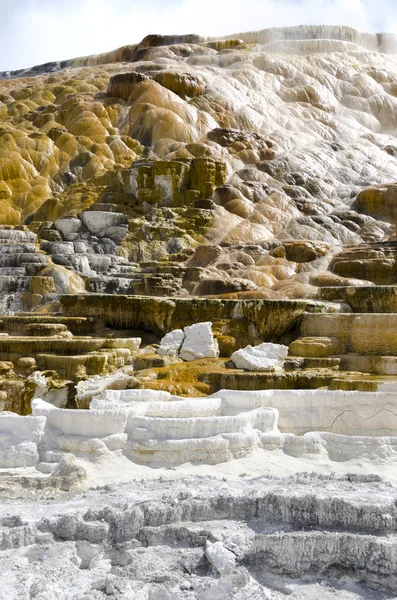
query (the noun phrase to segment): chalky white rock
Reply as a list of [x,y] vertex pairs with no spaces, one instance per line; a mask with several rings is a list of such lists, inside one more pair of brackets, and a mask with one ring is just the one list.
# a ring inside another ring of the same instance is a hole
[[280,451],[286,455],[313,460],[321,456],[332,461],[342,462],[365,457],[375,460],[397,457],[397,418],[394,413],[395,390],[381,392],[366,392],[335,390],[269,390],[255,391],[221,390],[207,398],[181,398],[164,391],[148,390],[104,390],[92,400],[90,410],[72,410],[58,408],[38,398],[32,401],[33,416],[23,418],[8,412],[0,413],[0,468],[38,465],[45,452],[68,453],[86,457],[117,456],[122,452],[129,461],[160,466],[181,465],[189,462],[213,465],[246,457],[258,450],[269,452]]
[[207,540],[205,553],[206,557],[209,561],[214,569],[222,576],[227,575],[232,571],[235,565],[236,559],[235,555],[229,550],[220,542],[211,543],[211,542]]
[[185,338],[180,351],[180,356],[183,360],[188,361],[204,358],[211,358],[219,356],[219,348],[217,340],[214,337],[212,330],[212,322],[202,322],[184,328]]
[[160,346],[157,351],[158,355],[174,356],[178,356],[186,336],[182,329],[177,329],[172,331],[167,334],[161,339]]
[[270,343],[263,343],[257,346],[253,346],[249,345],[242,349],[236,351],[231,355],[231,359],[237,368],[252,371],[266,371],[281,370],[288,353],[288,347],[283,345]]

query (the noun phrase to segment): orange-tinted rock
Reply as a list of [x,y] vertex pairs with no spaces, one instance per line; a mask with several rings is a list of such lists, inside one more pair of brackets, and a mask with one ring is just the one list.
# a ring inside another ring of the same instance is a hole
[[363,190],[357,195],[357,205],[358,209],[368,214],[375,216],[379,216],[387,218],[393,221],[397,221],[397,184],[390,184],[392,185],[377,186],[370,187]]
[[162,71],[153,76],[155,81],[184,99],[188,98],[192,98],[205,92],[206,86],[205,82],[198,77],[188,73],[181,73],[169,71]]
[[[295,240],[297,241],[285,242],[282,245],[285,252],[285,256],[288,260],[300,263],[309,262],[326,255],[329,251],[331,245],[321,242],[314,242],[303,240]],[[282,251],[277,248],[270,253],[274,256]]]

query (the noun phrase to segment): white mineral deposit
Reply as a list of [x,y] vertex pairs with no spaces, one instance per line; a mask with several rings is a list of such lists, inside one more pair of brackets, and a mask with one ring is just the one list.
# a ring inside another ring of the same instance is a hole
[[212,322],[202,322],[184,328],[184,332],[185,336],[180,350],[179,355],[183,360],[190,361],[201,358],[216,357],[219,355],[219,349],[217,340],[214,337],[212,330]]
[[280,344],[264,343],[254,347],[250,345],[236,351],[231,355],[231,359],[237,367],[245,370],[254,371],[281,370],[284,364],[284,361],[288,354],[288,347]]
[[[397,599],[397,37],[395,33],[367,33],[340,25],[274,27],[222,36],[152,34],[136,44],[141,17],[151,3],[134,4],[134,21],[128,21],[126,3],[113,0],[109,22],[102,21],[106,3],[71,3],[57,26],[58,3],[5,2],[0,25],[0,46],[21,51],[13,27],[26,36],[41,22],[65,44],[79,39],[80,23],[110,39],[125,39],[114,18],[122,19],[131,36],[124,46],[99,54],[59,61],[50,37],[40,35],[31,49],[55,52],[37,67],[0,71],[0,600],[393,600]],[[221,1],[199,7],[210,30],[225,31],[238,1],[223,9]],[[179,2],[176,11],[193,22],[174,29],[195,29],[194,2]],[[378,2],[378,23],[396,23],[393,3]],[[370,26],[365,0],[344,8]],[[304,6],[311,21],[316,3],[290,1],[287,18],[294,21],[296,4]],[[237,6],[244,27],[249,8]],[[69,31],[66,23],[69,12],[77,29]],[[261,6],[273,19],[270,1]]]
[[183,330],[177,329],[170,332],[164,336],[161,340],[160,345],[157,351],[159,355],[179,356],[181,348],[186,336]]

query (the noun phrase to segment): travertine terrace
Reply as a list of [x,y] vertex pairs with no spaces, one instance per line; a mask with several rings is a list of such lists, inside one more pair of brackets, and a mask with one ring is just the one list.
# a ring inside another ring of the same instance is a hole
[[307,26],[260,30],[211,39],[193,35],[150,35],[139,43],[105,53],[0,74],[0,600],[95,600],[107,597],[128,600],[273,600],[292,599],[390,600],[397,597],[397,401],[397,36],[363,33],[347,27]]

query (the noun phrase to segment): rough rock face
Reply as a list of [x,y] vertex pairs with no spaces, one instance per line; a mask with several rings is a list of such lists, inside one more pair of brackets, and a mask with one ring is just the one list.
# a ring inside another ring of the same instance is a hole
[[48,600],[55,595],[61,600],[95,600],[108,597],[126,600],[134,596],[140,600],[230,599],[245,600],[290,598],[358,600],[362,598],[385,600],[392,597],[396,583],[395,523],[396,519],[395,492],[373,476],[322,477],[298,475],[286,479],[274,478],[237,479],[229,482],[209,477],[189,477],[182,481],[164,478],[161,484],[149,481],[116,486],[112,485],[90,489],[81,497],[65,500],[63,513],[59,514],[59,503],[49,498],[45,502],[5,500],[1,508],[0,580],[4,599],[37,597]]
[[200,358],[211,357],[215,357],[219,355],[219,351],[218,344],[213,335],[211,322],[199,323],[185,328],[185,338],[180,351],[180,357],[185,360],[190,361]]
[[185,332],[181,329],[175,329],[167,334],[161,339],[160,346],[157,351],[160,355],[178,356],[185,338]]
[[219,345],[213,334],[211,322],[201,322],[184,328],[184,330],[178,329],[172,331],[167,334],[161,340],[160,346],[158,349],[158,354],[179,357],[186,361],[190,361],[202,358],[214,358],[219,356]]
[[[220,40],[189,36],[149,36],[140,43],[100,55],[44,65],[15,73],[3,73],[0,82],[0,225],[28,226],[40,244],[41,258],[28,263],[44,266],[46,259],[84,276],[87,292],[159,295],[191,295],[280,298],[316,297],[317,289],[331,285],[326,276],[329,266],[340,279],[338,285],[356,285],[359,280],[386,283],[392,281],[391,266],[380,257],[385,276],[375,279],[370,264],[360,268],[352,255],[336,263],[332,257],[347,245],[367,244],[362,259],[374,262],[372,245],[391,236],[396,218],[393,206],[397,175],[397,154],[394,133],[396,68],[392,54],[396,44],[394,35],[361,34],[349,28],[312,26],[251,32]],[[13,248],[14,257],[2,261],[0,277],[11,277],[11,269],[24,268],[31,247]],[[15,311],[17,305],[8,299],[7,312]],[[201,247],[214,247],[212,254],[202,254]],[[39,294],[33,293],[32,308],[39,303]]]

